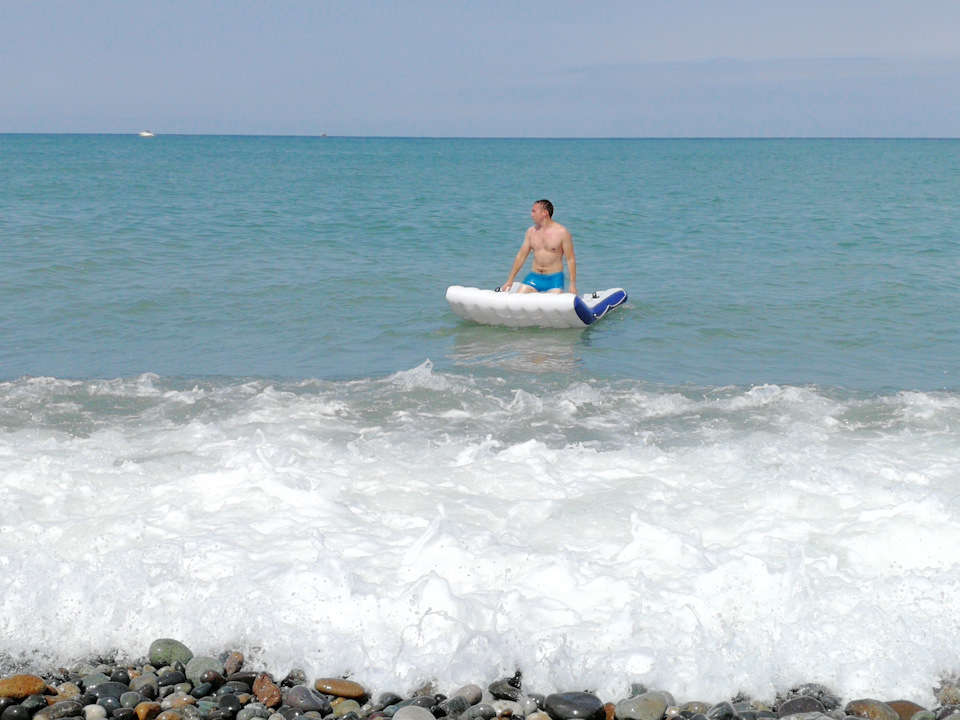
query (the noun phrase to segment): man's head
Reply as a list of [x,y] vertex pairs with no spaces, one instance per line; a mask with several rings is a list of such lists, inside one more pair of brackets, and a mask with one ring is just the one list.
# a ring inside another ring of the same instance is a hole
[[542,210],[546,212],[551,219],[554,212],[554,206],[548,199],[542,199],[535,202],[534,204],[540,206]]

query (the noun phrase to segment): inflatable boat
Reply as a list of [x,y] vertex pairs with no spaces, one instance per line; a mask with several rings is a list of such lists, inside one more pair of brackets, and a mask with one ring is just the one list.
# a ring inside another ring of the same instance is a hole
[[613,288],[603,291],[588,293],[579,296],[568,293],[521,293],[513,291],[517,286],[516,282],[510,292],[455,285],[447,289],[446,298],[452,310],[460,317],[480,324],[518,327],[585,328],[626,302],[628,294],[621,288]]

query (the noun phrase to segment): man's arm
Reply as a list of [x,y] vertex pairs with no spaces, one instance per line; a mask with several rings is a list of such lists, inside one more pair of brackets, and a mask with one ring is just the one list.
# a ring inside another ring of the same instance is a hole
[[570,277],[569,293],[577,294],[576,281],[576,261],[571,234],[567,233],[562,244],[563,252],[565,257]]
[[512,268],[507,281],[502,285],[502,290],[506,291],[510,288],[516,276],[522,268],[531,250],[528,236],[525,236],[524,240],[517,254]]

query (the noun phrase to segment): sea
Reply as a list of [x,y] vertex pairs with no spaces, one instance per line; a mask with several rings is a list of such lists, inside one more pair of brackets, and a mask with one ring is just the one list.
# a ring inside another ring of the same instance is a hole
[[[234,648],[270,672],[350,677],[372,689],[408,692],[431,683],[440,692],[521,672],[530,691],[588,690],[616,702],[637,682],[687,700],[721,701],[738,694],[770,700],[800,683],[819,682],[843,698],[909,699],[929,707],[938,681],[960,669],[960,140],[839,139],[464,139],[0,134],[0,666],[51,668],[91,657],[143,658],[154,638],[175,637],[203,656]],[[452,314],[443,295],[450,284],[495,287],[504,283],[538,198],[549,198],[574,238],[580,291],[624,287],[628,304],[583,331],[475,326]]]

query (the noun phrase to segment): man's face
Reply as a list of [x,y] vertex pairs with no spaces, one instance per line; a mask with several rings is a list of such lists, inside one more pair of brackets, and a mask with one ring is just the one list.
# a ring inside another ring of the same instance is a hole
[[531,217],[536,224],[541,224],[544,219],[549,215],[547,213],[538,202],[532,206],[531,213]]

